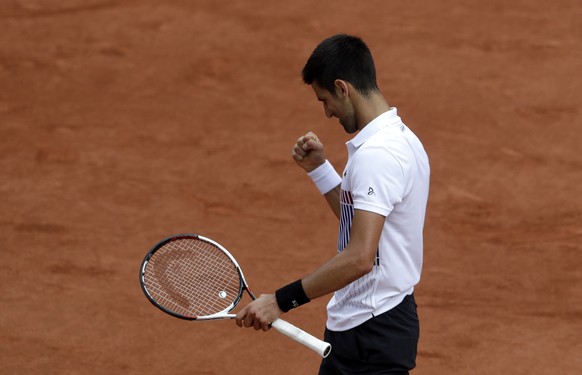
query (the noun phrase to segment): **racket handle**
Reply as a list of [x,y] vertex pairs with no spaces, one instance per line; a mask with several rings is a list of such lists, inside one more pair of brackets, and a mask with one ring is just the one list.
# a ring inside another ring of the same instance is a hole
[[328,343],[319,339],[304,331],[285,321],[281,319],[278,319],[272,322],[271,326],[283,334],[318,353],[323,358],[327,357],[331,351],[331,345]]

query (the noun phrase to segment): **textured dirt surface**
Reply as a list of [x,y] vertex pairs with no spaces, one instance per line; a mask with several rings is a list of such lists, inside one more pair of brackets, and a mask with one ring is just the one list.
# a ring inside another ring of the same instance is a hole
[[[194,232],[214,238],[236,254],[255,293],[268,292],[308,273],[334,254],[337,224],[313,186],[289,157],[293,140],[310,129],[326,142],[329,158],[341,170],[346,159],[344,142],[348,139],[335,120],[326,120],[309,87],[301,83],[299,72],[316,43],[333,33],[346,32],[363,36],[375,55],[381,90],[410,127],[421,137],[431,158],[432,182],[426,229],[426,254],[423,278],[416,293],[422,328],[416,374],[582,374],[582,157],[579,152],[582,138],[582,23],[582,4],[578,1],[420,1],[312,2],[145,0],[1,0],[0,13],[0,235],[4,244],[0,253],[0,374],[316,374],[318,356],[278,334],[236,329],[233,322],[191,323],[167,316],[149,304],[138,287],[138,268],[144,254],[158,240],[173,233]],[[321,337],[324,330],[326,297],[286,314],[288,320]]]

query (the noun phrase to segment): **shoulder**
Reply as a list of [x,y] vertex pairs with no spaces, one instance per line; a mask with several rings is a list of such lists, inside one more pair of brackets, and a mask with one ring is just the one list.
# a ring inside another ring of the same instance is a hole
[[404,138],[392,129],[383,129],[375,135],[365,142],[353,155],[354,160],[357,164],[370,163],[377,165],[400,165],[408,159],[411,153],[411,149]]
[[406,175],[406,166],[401,162],[402,158],[398,157],[393,148],[385,143],[366,142],[354,153],[350,167],[350,175],[354,185],[360,180],[366,181],[373,180],[379,181],[394,180],[404,180]]

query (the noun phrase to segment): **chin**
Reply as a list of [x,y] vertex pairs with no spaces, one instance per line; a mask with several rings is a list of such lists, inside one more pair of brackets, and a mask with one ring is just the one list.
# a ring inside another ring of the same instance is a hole
[[358,128],[356,124],[351,124],[349,123],[347,124],[341,121],[340,122],[346,133],[351,134],[352,134],[358,131]]

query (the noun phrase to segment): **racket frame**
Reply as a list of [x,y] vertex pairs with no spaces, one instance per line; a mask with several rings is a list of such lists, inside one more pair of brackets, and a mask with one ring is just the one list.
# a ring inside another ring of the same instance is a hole
[[[156,307],[168,314],[181,319],[190,321],[201,320],[233,319],[237,316],[234,314],[227,314],[236,307],[242,298],[245,289],[250,296],[254,301],[255,295],[250,291],[241,268],[233,255],[221,245],[213,240],[203,236],[195,234],[176,234],[168,237],[162,240],[152,247],[145,257],[140,268],[140,273],[139,277],[142,290],[150,302]],[[156,301],[148,291],[145,280],[145,270],[150,260],[159,249],[171,242],[183,239],[194,239],[209,243],[220,249],[233,263],[239,275],[239,290],[237,296],[231,304],[221,311],[210,315],[202,316],[190,316],[177,313],[163,306]]]

